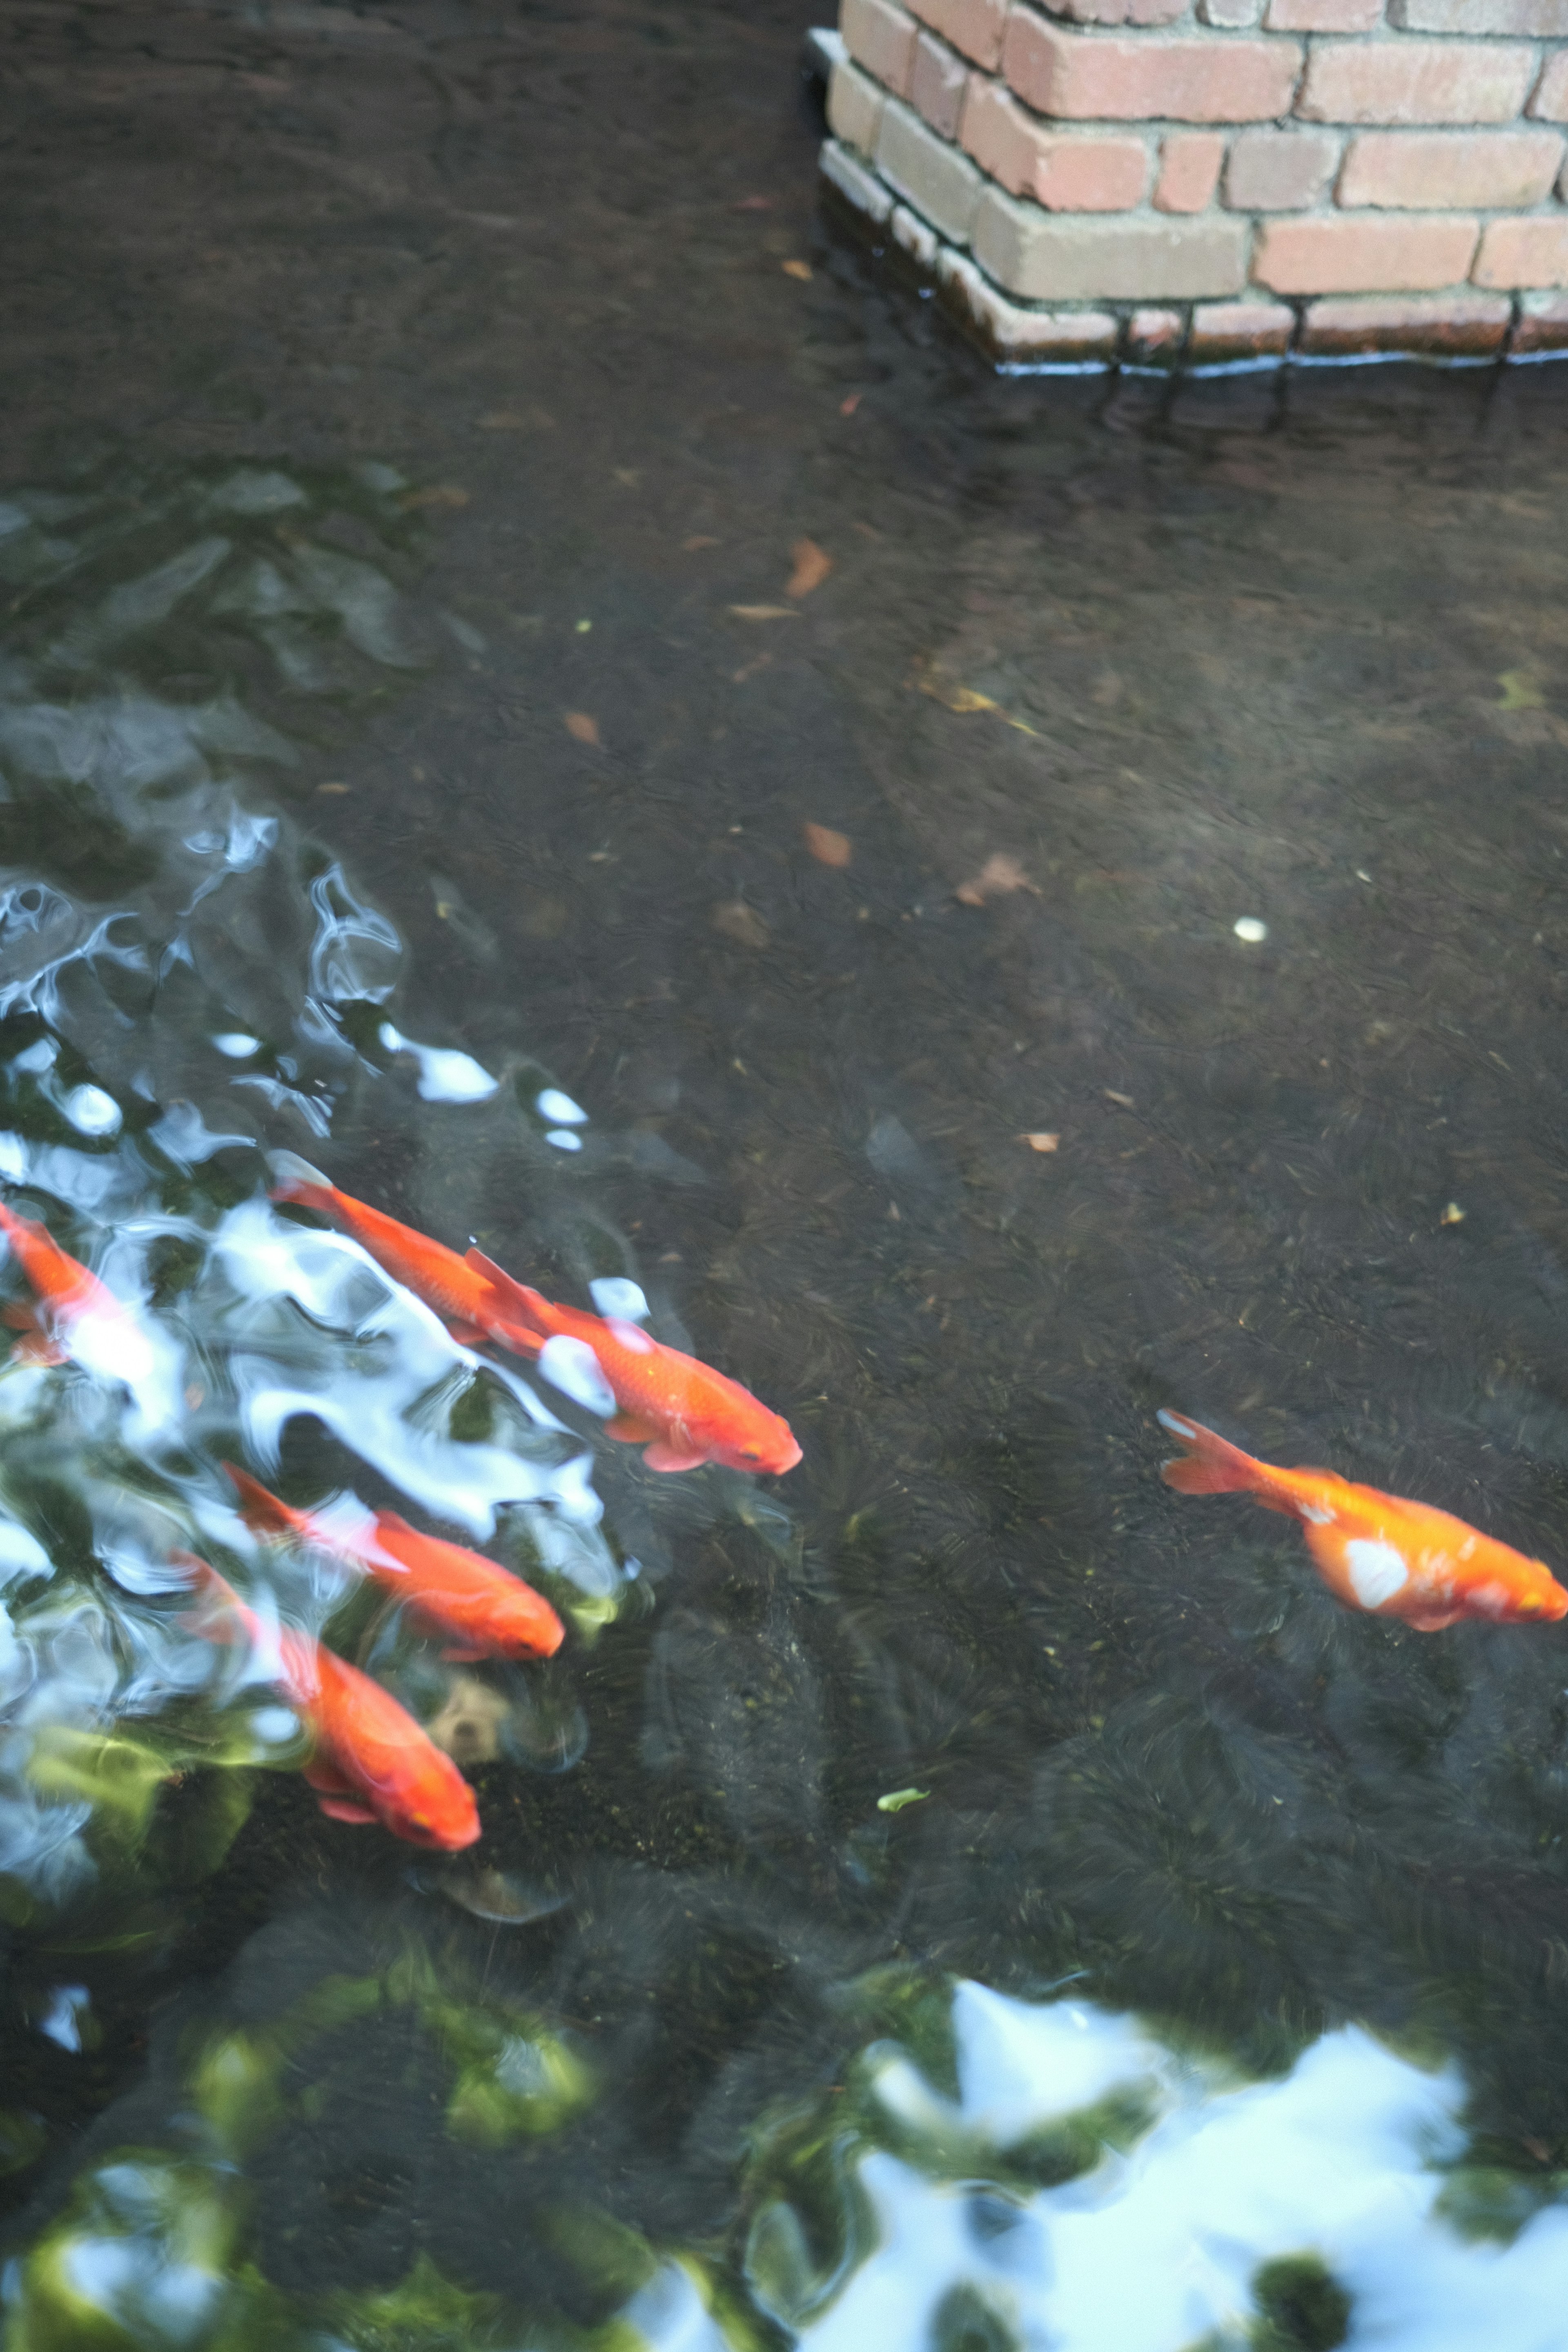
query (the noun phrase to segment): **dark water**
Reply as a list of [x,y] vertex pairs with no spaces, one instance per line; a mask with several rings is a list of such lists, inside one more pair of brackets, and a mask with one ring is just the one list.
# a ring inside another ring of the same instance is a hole
[[[1159,2352],[1352,2346],[1560,2352],[1568,2249],[1568,1654],[1561,1630],[1466,1626],[1432,1637],[1339,1610],[1286,1522],[1161,1486],[1161,1404],[1209,1417],[1259,1451],[1426,1497],[1559,1564],[1568,1557],[1568,450],[1557,372],[1297,373],[1288,383],[1003,383],[817,209],[815,113],[792,5],[46,7],[6,16],[0,1024],[5,1193],[145,1309],[132,1386],[12,1363],[0,1372],[0,1877],[5,2352],[784,2347]],[[264,1205],[269,1148],[305,1152],[348,1190],[581,1303],[606,1277],[639,1283],[660,1337],[696,1348],[789,1415],[805,1458],[784,1481],[654,1474],[558,1391],[460,1350],[349,1248]],[[195,1543],[260,1601],[374,1668],[469,1769],[485,1838],[451,1864],[318,1814],[292,1724],[260,1672],[189,1631],[165,1560]],[[455,1665],[310,1561],[249,1545],[217,1466],[237,1452],[300,1505],[353,1495],[478,1543],[551,1591],[572,1630],[548,1666]],[[807,855],[806,823],[847,835],[847,867]],[[801,539],[834,569],[788,595]]]

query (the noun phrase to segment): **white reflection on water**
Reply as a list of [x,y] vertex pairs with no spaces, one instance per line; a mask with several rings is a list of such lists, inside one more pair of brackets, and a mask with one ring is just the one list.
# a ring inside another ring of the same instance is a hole
[[1134,2021],[1071,1999],[1034,2006],[964,1983],[953,2001],[961,2099],[941,2099],[902,2055],[889,2054],[873,2078],[877,2099],[904,2130],[1004,2150],[1031,2132],[1123,2090],[1142,2096],[1154,2118],[1123,2155],[1107,2147],[1091,2172],[1006,2207],[992,2190],[940,2181],[882,2150],[867,2155],[858,2171],[876,2213],[879,2244],[827,2313],[800,2336],[816,2352],[928,2343],[936,2309],[957,2286],[969,2288],[1027,2352],[1183,2352],[1200,2343],[1240,2344],[1256,2315],[1250,2284],[1259,2264],[1298,2252],[1317,2255],[1353,2301],[1347,2352],[1563,2352],[1568,2207],[1542,2210],[1510,2245],[1467,2242],[1435,2210],[1445,2171],[1463,2149],[1464,2083],[1455,2067],[1423,2072],[1352,2025],[1321,2037],[1281,2081],[1241,2084],[1165,2049]]
[[405,1036],[390,1021],[380,1024],[379,1041],[389,1053],[405,1053],[415,1059],[418,1067],[417,1091],[423,1099],[462,1103],[487,1099],[497,1092],[500,1083],[468,1055],[458,1050],[428,1047]]

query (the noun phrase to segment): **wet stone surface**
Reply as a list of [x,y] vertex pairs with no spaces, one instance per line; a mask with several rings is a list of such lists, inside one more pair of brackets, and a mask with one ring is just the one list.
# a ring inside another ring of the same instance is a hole
[[[1563,1204],[1568,468],[1557,373],[1381,370],[1211,383],[1002,381],[819,207],[803,7],[41,7],[18,0],[1,27],[7,284],[0,527],[0,1170],[5,1193],[139,1308],[147,1360],[111,1370],[0,1366],[0,2119],[6,2347],[1053,2346],[1104,2349],[1555,2342],[1568,2159],[1568,1703],[1559,1629],[1467,1624],[1428,1636],[1338,1606],[1287,1521],[1162,1487],[1160,1406],[1197,1414],[1258,1452],[1431,1501],[1560,1568],[1568,1558],[1568,1212]],[[789,1418],[805,1458],[782,1480],[658,1472],[518,1360],[462,1349],[316,1216],[265,1203],[270,1150],[302,1153],[348,1192],[583,1307],[605,1280],[639,1285],[657,1336],[719,1365]],[[484,1836],[449,1858],[323,1818],[298,1771],[304,1742],[257,1660],[192,1628],[169,1552],[188,1548],[391,1687],[471,1778]],[[569,1632],[548,1663],[457,1661],[318,1552],[257,1546],[233,1512],[226,1458],[307,1507],[349,1495],[479,1548],[548,1591]]]

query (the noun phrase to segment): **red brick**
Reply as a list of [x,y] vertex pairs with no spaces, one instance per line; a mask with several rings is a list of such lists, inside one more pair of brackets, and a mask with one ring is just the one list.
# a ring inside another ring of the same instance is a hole
[[1229,208],[1245,211],[1305,210],[1315,205],[1328,185],[1339,160],[1341,142],[1335,134],[1307,130],[1284,131],[1260,128],[1242,131],[1232,145],[1226,170],[1225,200]]
[[1123,211],[1138,205],[1142,199],[1148,174],[1148,154],[1140,138],[1056,133],[1022,110],[1000,85],[973,79],[960,129],[963,145],[984,170],[1014,194],[1030,196],[1048,209],[1063,211]]
[[1204,122],[1271,119],[1289,111],[1301,62],[1300,44],[1291,41],[1153,35],[1132,38],[1078,35],[1047,24],[1028,8],[1017,7],[1009,20],[1003,55],[1005,78],[1020,98],[1040,113],[1072,119],[1159,119]]
[[1009,0],[911,0],[911,12],[973,62],[993,72],[1000,62]]
[[891,0],[843,0],[840,29],[850,57],[875,79],[901,97],[907,94],[917,28],[912,18]]
[[1376,42],[1321,40],[1313,44],[1297,113],[1308,121],[1387,125],[1510,121],[1520,113],[1533,73],[1533,52],[1517,45],[1482,41],[1444,42],[1411,38]]
[[1300,348],[1308,356],[1349,358],[1380,352],[1402,352],[1454,357],[1486,357],[1500,352],[1509,331],[1512,306],[1505,298],[1449,293],[1439,297],[1361,297],[1314,302],[1306,311]]
[[1181,311],[1162,309],[1142,308],[1134,310],[1128,320],[1123,352],[1124,362],[1138,369],[1168,371],[1175,367],[1180,359],[1184,341],[1184,322]]
[[1239,292],[1246,278],[1247,225],[1216,212],[1202,219],[1180,220],[1137,215],[1110,218],[1044,214],[992,188],[983,196],[973,219],[973,247],[977,263],[1014,297],[1044,301],[1102,300],[1176,301]]
[[1162,145],[1160,168],[1152,201],[1156,209],[1165,213],[1188,214],[1202,211],[1213,201],[1225,149],[1225,141],[1218,133],[1193,132],[1168,135]]
[[1557,122],[1568,122],[1568,50],[1548,58],[1538,87],[1528,109],[1529,115],[1536,119]]
[[1506,288],[1568,288],[1568,213],[1554,215],[1494,220],[1486,226],[1472,276],[1479,286]]
[[1187,353],[1188,363],[1194,366],[1223,366],[1250,360],[1285,358],[1296,323],[1294,312],[1284,305],[1258,301],[1199,304],[1193,310]]
[[952,140],[957,138],[970,71],[955,52],[924,30],[918,35],[909,88],[909,99],[924,119],[941,136]]
[[1527,293],[1521,297],[1510,350],[1510,357],[1568,351],[1568,293]]
[[1474,216],[1341,215],[1334,216],[1267,221],[1260,226],[1251,275],[1261,284],[1282,294],[1422,290],[1457,284],[1468,278],[1479,227]]
[[1470,35],[1513,35],[1528,37],[1568,35],[1568,0],[1394,0],[1393,19],[1399,26],[1413,31]]
[[1368,32],[1380,26],[1383,21],[1383,0],[1269,0],[1264,22],[1269,31],[1350,34]]
[[875,152],[886,95],[880,85],[852,64],[842,59],[835,63],[829,83],[826,110],[829,127],[839,140],[869,157]]
[[1563,136],[1548,130],[1365,133],[1352,140],[1335,194],[1342,207],[1451,208],[1459,205],[1496,208],[1530,206],[1545,199],[1564,157]]

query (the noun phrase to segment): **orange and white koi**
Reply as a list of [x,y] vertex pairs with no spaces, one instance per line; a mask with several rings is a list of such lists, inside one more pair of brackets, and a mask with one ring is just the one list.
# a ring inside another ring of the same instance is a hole
[[283,1536],[329,1551],[373,1578],[428,1629],[453,1644],[448,1655],[519,1657],[552,1655],[563,1640],[563,1623],[551,1604],[524,1580],[480,1554],[416,1529],[396,1513],[384,1510],[373,1514],[374,1532],[346,1538],[310,1513],[293,1509],[237,1466],[223,1465],[239,1496],[242,1515],[254,1531],[269,1537]]
[[700,1360],[657,1341],[636,1324],[554,1304],[511,1277],[477,1249],[469,1249],[466,1262],[489,1278],[510,1335],[506,1344],[538,1359],[556,1339],[574,1341],[589,1349],[618,1410],[605,1424],[611,1437],[647,1447],[642,1459],[653,1470],[678,1473],[710,1461],[743,1471],[784,1474],[802,1459],[802,1450],[787,1423],[740,1385]]
[[275,1672],[269,1677],[309,1727],[314,1751],[303,1775],[317,1792],[321,1812],[335,1820],[361,1825],[379,1822],[395,1836],[425,1847],[454,1852],[471,1845],[481,1834],[474,1792],[454,1765],[401,1705],[377,1684],[301,1631],[267,1628],[210,1565],[184,1552],[174,1557],[205,1606],[194,1622],[213,1641],[233,1640],[242,1631]]
[[334,1219],[385,1271],[436,1311],[459,1344],[475,1347],[495,1338],[506,1344],[504,1334],[490,1328],[497,1308],[491,1284],[458,1253],[337,1189],[326,1177],[294,1154],[279,1151],[271,1156],[271,1199],[309,1207]]
[[147,1337],[126,1307],[96,1275],[63,1250],[42,1223],[16,1213],[0,1203],[0,1228],[37,1296],[36,1308],[22,1305],[4,1310],[4,1319],[21,1328],[26,1335],[14,1353],[37,1364],[56,1364],[73,1360],[97,1377],[134,1382],[151,1370],[153,1359]]
[[1556,1621],[1568,1614],[1568,1593],[1542,1561],[1531,1559],[1440,1509],[1346,1481],[1325,1469],[1279,1469],[1256,1460],[1204,1426],[1163,1410],[1159,1423],[1179,1440],[1184,1452],[1162,1466],[1165,1483],[1184,1493],[1243,1492],[1268,1508],[1299,1518],[1317,1570],[1334,1595],[1352,1609],[1405,1621],[1418,1630],[1436,1632],[1468,1617],[1495,1622]]

